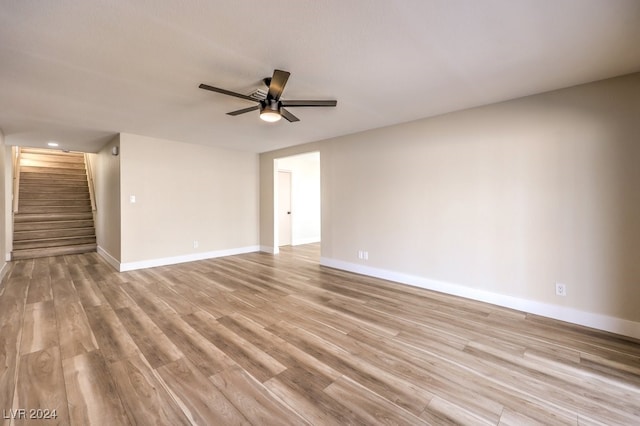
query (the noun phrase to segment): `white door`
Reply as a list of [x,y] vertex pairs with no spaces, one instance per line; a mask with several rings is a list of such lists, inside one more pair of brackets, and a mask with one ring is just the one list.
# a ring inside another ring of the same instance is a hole
[[285,171],[278,171],[278,202],[279,236],[279,246],[287,245],[291,245],[291,235],[292,231],[291,220],[291,172]]

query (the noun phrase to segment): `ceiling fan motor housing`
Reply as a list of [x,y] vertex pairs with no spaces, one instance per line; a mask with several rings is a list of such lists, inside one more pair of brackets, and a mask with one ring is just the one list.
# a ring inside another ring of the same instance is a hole
[[279,101],[272,99],[265,99],[260,102],[261,104],[261,112],[273,111],[274,112],[279,113],[280,109],[281,106]]

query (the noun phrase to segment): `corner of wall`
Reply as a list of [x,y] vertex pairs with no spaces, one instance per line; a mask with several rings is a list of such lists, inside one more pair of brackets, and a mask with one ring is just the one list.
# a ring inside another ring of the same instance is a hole
[[108,252],[100,246],[97,246],[97,253],[108,263],[117,271],[121,272],[121,265],[120,261],[113,256]]
[[259,249],[260,253],[261,252],[272,254],[277,254],[279,253],[279,249],[278,247],[266,246],[260,246]]

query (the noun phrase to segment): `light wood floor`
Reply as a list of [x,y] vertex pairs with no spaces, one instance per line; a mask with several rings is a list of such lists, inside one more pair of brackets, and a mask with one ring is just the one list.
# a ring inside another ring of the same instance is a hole
[[[640,424],[640,344],[621,337],[488,305],[329,269],[318,266],[318,247],[310,245],[273,255],[257,253],[124,273],[117,273],[94,253],[13,262],[1,290],[0,303],[0,408],[6,425],[24,409],[26,418],[45,415],[47,410],[56,410],[58,424],[196,424],[217,425],[246,424],[494,424]],[[33,424],[44,425],[54,421],[31,419]],[[14,424],[30,423],[18,418]]]

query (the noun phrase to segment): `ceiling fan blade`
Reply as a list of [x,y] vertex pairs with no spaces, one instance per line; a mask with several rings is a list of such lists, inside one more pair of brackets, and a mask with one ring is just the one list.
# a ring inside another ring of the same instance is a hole
[[219,88],[211,86],[205,84],[201,84],[200,83],[199,88],[227,95],[255,102],[259,102],[259,101],[255,99],[245,95]]
[[269,85],[269,89],[268,93],[267,98],[273,99],[277,101],[280,97],[288,80],[290,73],[286,71],[279,70],[275,69]]
[[338,104],[336,100],[282,100],[281,105],[285,107],[334,107]]
[[235,116],[246,113],[252,111],[257,110],[261,107],[259,105],[255,105],[257,106],[254,106],[238,110],[230,112],[227,113],[227,115]]
[[283,108],[280,109],[281,116],[290,122],[294,122],[301,121],[297,117],[285,109]]

